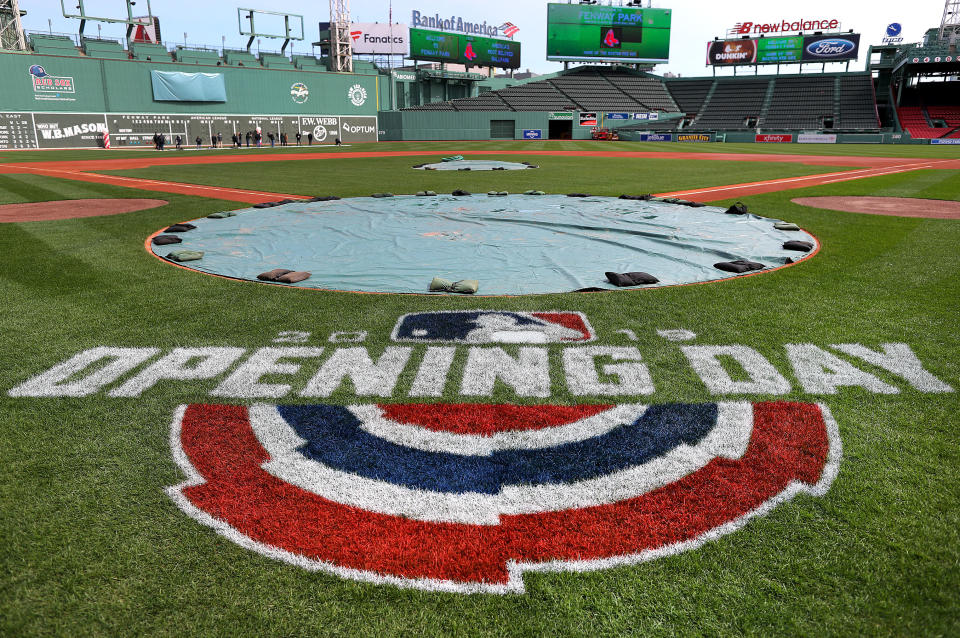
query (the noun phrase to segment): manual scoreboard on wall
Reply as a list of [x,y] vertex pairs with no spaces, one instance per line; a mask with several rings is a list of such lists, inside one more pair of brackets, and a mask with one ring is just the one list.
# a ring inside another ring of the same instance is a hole
[[667,63],[669,58],[672,10],[666,9],[634,8],[593,5],[567,4],[548,4],[547,59],[553,61],[619,61],[631,63]]
[[839,34],[805,36],[801,35],[727,40],[717,40],[707,44],[707,64],[717,66],[841,62],[858,59],[860,34],[843,33]]
[[415,28],[410,28],[410,58],[416,60],[452,63],[473,66],[515,69],[520,67],[521,45],[518,41],[497,39],[473,35],[459,34]]

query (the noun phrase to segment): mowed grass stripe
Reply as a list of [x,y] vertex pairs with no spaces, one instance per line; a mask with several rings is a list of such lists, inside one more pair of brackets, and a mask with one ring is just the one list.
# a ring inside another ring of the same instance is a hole
[[[529,160],[540,168],[526,171],[415,171],[412,166],[441,159],[427,156],[372,159],[356,159],[258,163],[238,169],[237,165],[200,165],[155,167],[141,170],[103,171],[108,174],[208,185],[223,185],[240,188],[305,195],[332,194],[343,196],[360,196],[378,192],[409,194],[425,189],[448,192],[458,188],[481,194],[491,190],[506,190],[514,192],[536,189],[552,193],[583,192],[598,195],[657,193],[809,175],[844,172],[844,168],[761,162],[738,162],[735,169],[724,162],[665,159],[534,157]],[[486,160],[520,161],[526,158],[509,156],[483,156]],[[356,180],[357,175],[372,175],[374,179]]]
[[339,149],[332,146],[300,146],[230,149],[213,149],[177,151],[169,149],[161,153],[148,147],[129,150],[118,148],[107,151],[100,149],[82,149],[58,151],[32,151],[0,152],[0,163],[12,163],[101,159],[141,158],[154,154],[167,157],[180,152],[186,157],[205,156],[312,153],[336,155],[341,152],[383,152],[436,150],[440,155],[469,154],[470,150],[528,150],[613,152],[611,151],[673,153],[679,152],[702,153],[746,153],[761,156],[774,154],[949,159],[960,158],[960,147],[923,144],[897,145],[875,144],[764,144],[742,143],[662,143],[604,142],[585,140],[544,140],[540,141],[458,141],[432,142],[426,141],[363,143],[355,144]]

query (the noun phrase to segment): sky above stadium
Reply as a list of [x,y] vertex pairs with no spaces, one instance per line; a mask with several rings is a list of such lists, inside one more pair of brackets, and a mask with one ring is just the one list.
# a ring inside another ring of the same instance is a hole
[[[908,7],[894,2],[815,0],[790,5],[749,0],[728,0],[724,3],[681,0],[670,2],[654,0],[653,7],[673,9],[670,63],[657,67],[657,73],[671,72],[685,76],[707,75],[711,71],[705,64],[705,44],[740,22],[768,23],[820,19],[838,19],[844,31],[851,29],[863,35],[861,60],[851,63],[851,70],[863,70],[866,46],[881,43],[887,24],[902,23],[904,42],[918,42],[927,28],[939,26],[944,4],[942,0],[917,0]],[[546,1],[487,0],[479,3],[393,0],[393,21],[410,25],[413,10],[429,15],[439,14],[446,19],[456,15],[467,21],[500,24],[511,22],[521,29],[515,38],[522,43],[521,69],[542,73],[559,70],[563,64],[546,61]],[[153,14],[159,16],[164,39],[169,44],[186,41],[193,45],[244,47],[247,39],[238,32],[236,1],[152,0]],[[285,0],[269,3],[258,0],[248,0],[242,6],[304,15],[306,41],[294,43],[294,52],[305,53],[310,51],[309,43],[317,40],[318,22],[328,20],[328,2],[321,0]],[[59,33],[76,33],[80,22],[63,18],[59,0],[21,0],[21,8],[29,11],[23,22],[26,29]],[[386,0],[351,0],[353,22],[387,22],[390,3]],[[125,17],[124,0],[84,0],[87,14],[108,17]],[[123,25],[101,24],[103,37],[124,37]],[[264,40],[260,43],[264,50],[279,50],[281,42]],[[87,23],[86,35],[98,35],[97,23]],[[147,0],[139,0],[136,7],[146,13]],[[78,3],[74,0],[65,0],[69,9]]]

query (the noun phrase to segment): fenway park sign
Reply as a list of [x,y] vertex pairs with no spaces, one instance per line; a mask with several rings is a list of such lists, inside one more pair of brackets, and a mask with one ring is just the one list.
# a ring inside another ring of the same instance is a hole
[[[923,393],[952,393],[955,389],[928,371],[908,344],[786,344],[766,354],[750,346],[703,344],[694,331],[673,327],[641,333],[625,328],[599,335],[583,313],[567,311],[524,312],[465,310],[411,313],[397,318],[386,347],[367,348],[368,332],[353,326],[322,334],[294,329],[271,336],[269,345],[252,349],[225,345],[192,347],[102,346],[82,351],[6,391],[11,400],[56,400],[60,397],[136,400],[164,387],[207,393],[212,400],[173,407],[168,445],[184,479],[165,491],[183,513],[248,550],[305,569],[371,583],[462,593],[523,593],[525,572],[596,570],[639,563],[691,550],[734,532],[800,494],[824,496],[838,474],[843,452],[838,426],[825,400],[849,387],[873,395],[893,395],[908,387]],[[655,379],[678,379],[675,369],[662,373],[647,363],[643,342],[653,342],[660,362],[663,347],[674,347],[711,398],[696,403],[651,401],[661,389]],[[514,405],[501,397],[524,399]]]

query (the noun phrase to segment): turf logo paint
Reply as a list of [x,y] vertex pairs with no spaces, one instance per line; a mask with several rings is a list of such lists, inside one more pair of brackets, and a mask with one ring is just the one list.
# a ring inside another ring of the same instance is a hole
[[535,406],[489,405],[252,405],[191,405],[178,407],[171,428],[171,450],[188,480],[167,490],[182,511],[247,549],[308,569],[366,582],[462,593],[522,593],[524,572],[597,570],[642,562],[694,549],[734,531],[800,493],[824,495],[837,473],[842,451],[836,424],[825,405],[735,402],[706,404]]
[[392,340],[402,342],[478,343],[514,343],[531,344],[540,343],[585,342],[594,340],[595,334],[585,315],[577,312],[517,312],[495,311],[438,311],[410,314],[400,317],[391,335]]

